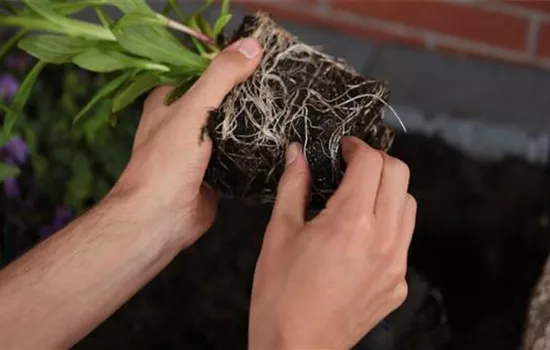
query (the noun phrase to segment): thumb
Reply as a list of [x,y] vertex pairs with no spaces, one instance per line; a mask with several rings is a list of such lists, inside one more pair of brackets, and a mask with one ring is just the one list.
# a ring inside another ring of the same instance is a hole
[[[262,48],[258,42],[252,38],[244,38],[232,44],[216,56],[207,69],[185,96],[177,102],[178,106],[177,108],[188,115],[197,115],[198,121],[202,127],[206,121],[208,111],[219,107],[225,97],[234,86],[244,81],[254,72],[261,62],[262,56]],[[198,113],[189,114],[190,109]]]
[[286,156],[286,169],[280,181],[272,217],[272,222],[276,225],[282,225],[293,230],[297,230],[304,226],[310,191],[310,170],[302,151],[302,147],[298,143],[294,143],[289,146]]

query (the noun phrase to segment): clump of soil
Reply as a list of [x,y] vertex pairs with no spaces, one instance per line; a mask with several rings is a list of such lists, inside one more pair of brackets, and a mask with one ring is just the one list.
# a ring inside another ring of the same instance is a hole
[[361,76],[344,62],[321,52],[305,44],[279,26],[264,13],[259,14],[247,17],[230,42],[249,36],[256,38],[264,48],[264,58],[257,72],[248,80],[231,91],[220,108],[212,113],[207,129],[214,142],[214,152],[207,176],[208,181],[223,192],[241,198],[258,197],[269,200],[273,199],[278,181],[284,169],[284,154],[287,146],[293,142],[301,142],[312,172],[312,203],[322,204],[334,191],[341,179],[343,168],[340,155],[340,139],[346,135],[357,136],[374,147],[385,151],[390,148],[394,135],[393,131],[382,124],[383,116],[382,109],[387,103],[390,94],[386,83]]

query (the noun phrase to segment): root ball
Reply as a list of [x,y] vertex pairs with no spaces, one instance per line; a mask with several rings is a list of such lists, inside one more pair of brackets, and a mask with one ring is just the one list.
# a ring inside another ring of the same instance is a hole
[[387,103],[390,94],[386,83],[362,76],[344,62],[305,44],[279,26],[266,14],[260,13],[246,18],[230,42],[249,36],[256,38],[264,48],[264,58],[259,68],[249,79],[232,90],[218,109],[212,112],[206,129],[214,143],[214,149],[206,180],[223,193],[240,198],[256,198],[269,201],[274,199],[278,182],[284,170],[284,157],[287,146],[293,142],[301,142],[312,173],[312,206],[322,207],[341,181],[345,167],[340,156],[340,141],[343,136],[350,135],[358,137],[374,147],[385,151],[389,149],[394,137],[393,130],[383,125],[383,108]]

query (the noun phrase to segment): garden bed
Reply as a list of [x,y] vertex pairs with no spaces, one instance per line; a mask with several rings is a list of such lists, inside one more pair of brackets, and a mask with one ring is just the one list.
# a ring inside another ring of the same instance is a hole
[[[418,225],[411,251],[411,266],[422,274],[433,287],[441,291],[449,322],[435,331],[433,327],[439,320],[439,314],[419,313],[413,330],[404,336],[399,349],[516,349],[520,342],[528,298],[549,250],[550,179],[545,169],[527,164],[520,160],[510,160],[494,164],[481,164],[465,157],[439,140],[410,135],[397,137],[392,153],[408,162],[412,171],[412,191],[420,203]],[[263,231],[270,215],[270,205],[250,207],[235,201],[223,200],[215,226],[197,245],[182,254],[157,278],[110,319],[79,344],[78,349],[104,349],[129,348],[140,349],[165,348],[221,349],[246,347],[248,303],[254,266],[261,244]]]

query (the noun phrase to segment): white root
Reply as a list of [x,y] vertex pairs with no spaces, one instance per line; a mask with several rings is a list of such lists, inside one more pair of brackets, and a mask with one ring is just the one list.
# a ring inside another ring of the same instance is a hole
[[[313,67],[312,62],[324,62],[354,76],[359,75],[342,62],[311,47],[300,42],[278,26],[266,16],[260,15],[253,35],[265,48],[263,62],[256,73],[246,82],[235,87],[223,104],[224,120],[215,128],[219,142],[229,141],[247,148],[249,157],[254,157],[267,152],[275,159],[283,159],[285,150],[291,140],[288,139],[290,135],[300,135],[306,156],[311,143],[311,131],[320,127],[312,122],[309,113],[315,111],[324,114],[338,117],[337,124],[327,143],[322,144],[322,153],[331,160],[333,174],[339,173],[338,155],[341,137],[351,133],[357,122],[381,103],[389,108],[406,132],[405,126],[395,111],[384,99],[386,92],[385,87],[371,80],[348,86],[343,94],[330,99],[326,99],[326,92],[318,91],[319,79],[329,81],[326,70],[327,64],[319,64]],[[308,74],[314,78],[306,86],[290,87],[295,82],[293,76]],[[236,163],[243,160],[243,154],[229,154],[225,151],[224,155]],[[277,165],[270,160],[272,168],[265,169],[265,161],[262,169],[256,169],[272,176]],[[376,121],[374,117],[372,123],[365,128],[373,127]],[[313,72],[304,72],[307,68],[317,70]],[[370,92],[365,94],[367,85]],[[295,130],[299,125],[303,130]],[[243,164],[235,164],[241,168]],[[374,86],[377,90],[371,91]]]

